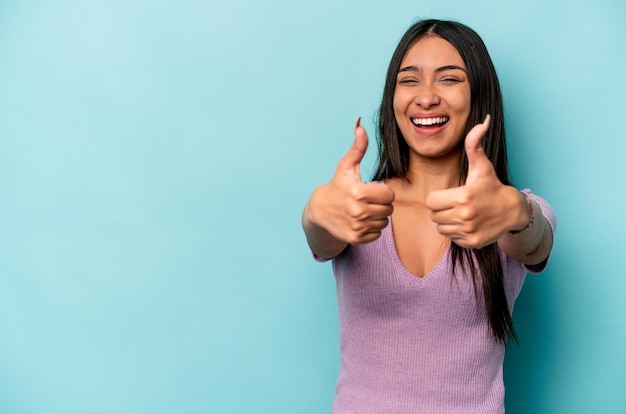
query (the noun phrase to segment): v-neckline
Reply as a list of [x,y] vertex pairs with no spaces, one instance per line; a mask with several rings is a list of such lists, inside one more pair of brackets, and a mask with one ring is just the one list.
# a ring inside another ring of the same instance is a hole
[[410,279],[411,283],[420,285],[428,283],[432,280],[437,279],[437,275],[441,274],[443,268],[447,261],[446,259],[450,253],[451,243],[448,243],[448,245],[435,264],[431,269],[422,276],[419,276],[408,270],[408,269],[401,260],[397,249],[391,216],[389,218],[389,222],[388,227],[389,231],[388,236],[391,239],[387,241],[387,245],[390,251],[391,256],[394,262],[396,269],[398,269],[405,279]]

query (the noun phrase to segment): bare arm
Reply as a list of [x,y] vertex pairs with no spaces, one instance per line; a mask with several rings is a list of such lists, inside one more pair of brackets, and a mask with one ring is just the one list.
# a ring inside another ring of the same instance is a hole
[[[435,222],[440,233],[450,238],[457,244],[463,247],[478,249],[495,242],[510,256],[528,265],[539,264],[548,257],[552,247],[552,232],[537,203],[532,200],[529,206],[525,196],[513,187],[502,184],[497,177],[493,166],[484,153],[480,141],[490,122],[488,118],[483,123],[475,126],[468,134],[464,142],[469,164],[468,173],[465,185],[451,189],[437,191],[430,194],[427,200],[427,205],[431,210],[431,218]],[[532,226],[528,227],[531,211],[534,216]]]
[[309,200],[304,209],[302,216],[302,226],[306,236],[308,244],[312,251],[318,256],[322,258],[332,258],[338,255],[347,247],[348,243],[335,237],[328,231],[320,225],[315,223],[314,219],[311,215],[311,210],[310,205],[313,200]]
[[535,265],[544,261],[550,253],[553,243],[553,237],[552,230],[544,216],[539,205],[534,201],[525,197],[520,197],[521,201],[521,209],[526,218],[524,227],[517,227],[522,231],[514,230],[514,233],[510,232],[505,233],[497,242],[500,248],[508,255],[527,265]]
[[362,183],[360,175],[360,164],[368,145],[367,133],[357,119],[354,144],[340,161],[331,181],[315,189],[302,214],[302,224],[309,246],[316,255],[325,258],[335,257],[343,251],[348,244],[366,243],[375,240],[388,223],[388,218],[392,211],[393,192],[387,185],[378,183]]

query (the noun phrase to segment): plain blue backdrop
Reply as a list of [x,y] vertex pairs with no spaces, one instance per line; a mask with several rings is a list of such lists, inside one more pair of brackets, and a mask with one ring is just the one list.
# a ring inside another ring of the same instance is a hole
[[[186,0],[0,1],[0,412],[8,414],[129,413],[329,413],[338,369],[338,326],[331,266],[312,262],[300,226],[300,211],[314,187],[330,179],[337,161],[351,144],[353,123],[360,114],[371,136],[387,63],[401,34],[419,17],[451,18],[469,24],[484,38],[496,65],[504,92],[514,182],[547,198],[559,214],[557,241],[548,271],[528,279],[514,313],[522,344],[510,347],[506,361],[507,412],[515,414],[625,413],[626,274],[622,264],[626,244],[625,137],[626,101],[626,3],[618,0],[566,1],[365,0],[360,2],[267,0],[199,1]],[[363,166],[363,175],[371,175],[372,150]]]

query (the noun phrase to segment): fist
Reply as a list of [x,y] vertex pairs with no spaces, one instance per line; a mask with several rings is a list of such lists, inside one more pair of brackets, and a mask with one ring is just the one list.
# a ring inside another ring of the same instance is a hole
[[383,230],[388,224],[389,217],[393,210],[394,193],[388,185],[380,183],[362,183],[360,172],[360,164],[366,152],[368,145],[367,131],[360,125],[360,117],[356,123],[354,131],[355,136],[354,143],[339,162],[334,175],[328,183],[317,188],[314,192],[309,202],[309,215],[312,222],[323,228],[338,240],[351,244],[368,243],[378,238]]
[[466,181],[462,186],[446,190],[436,191],[430,194],[426,201],[426,205],[431,211],[431,219],[436,223],[439,233],[449,238],[462,247],[473,248],[482,248],[496,241],[509,231],[520,227],[520,216],[523,220],[523,199],[515,188],[502,184],[499,180],[492,164],[484,152],[480,141],[488,128],[490,120],[488,115],[484,122],[472,128],[465,139],[465,149],[468,161],[468,169]]

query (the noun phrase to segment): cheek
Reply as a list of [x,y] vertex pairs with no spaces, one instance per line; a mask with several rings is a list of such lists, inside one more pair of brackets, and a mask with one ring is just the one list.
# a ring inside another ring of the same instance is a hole
[[397,121],[399,117],[403,117],[406,113],[408,105],[406,97],[404,97],[400,94],[396,93],[394,96],[393,103],[393,110]]
[[449,96],[449,100],[448,102],[450,106],[453,110],[456,115],[457,121],[457,130],[459,134],[463,134],[466,130],[469,118],[471,111],[471,97],[468,89],[467,91],[459,91],[453,96]]
[[449,95],[449,100],[450,106],[454,108],[457,113],[465,113],[469,114],[471,107],[471,97],[468,91],[462,91],[450,96]]

